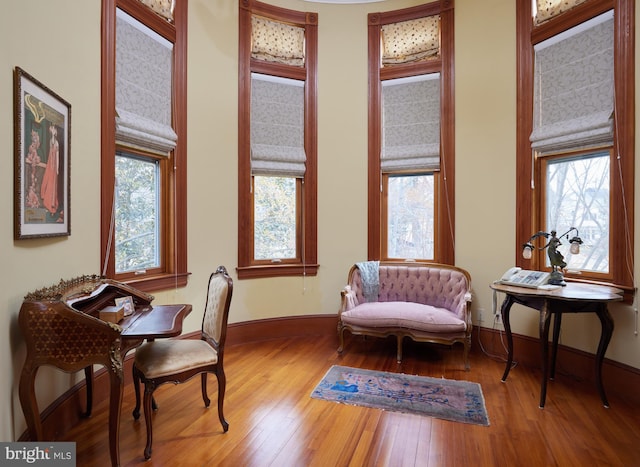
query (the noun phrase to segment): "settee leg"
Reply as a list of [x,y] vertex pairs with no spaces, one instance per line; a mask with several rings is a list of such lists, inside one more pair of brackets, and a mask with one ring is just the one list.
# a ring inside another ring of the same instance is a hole
[[465,367],[465,371],[470,371],[470,367],[469,356],[471,343],[469,338],[469,342],[465,342],[464,345],[464,357],[463,355]]
[[399,365],[402,361],[402,350],[403,336],[397,336],[397,362]]
[[340,355],[343,351],[344,345],[344,341],[343,330],[339,324],[338,327],[338,332],[339,346],[337,350],[337,351]]

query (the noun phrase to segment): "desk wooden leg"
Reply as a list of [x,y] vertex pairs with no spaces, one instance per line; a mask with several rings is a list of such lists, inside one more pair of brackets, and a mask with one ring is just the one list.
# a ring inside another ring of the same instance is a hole
[[86,410],[84,414],[81,415],[85,418],[90,417],[92,412],[92,406],[93,384],[93,366],[89,366],[84,369],[85,374],[86,394],[87,397]]
[[552,344],[552,348],[551,365],[549,379],[554,380],[555,378],[556,359],[557,355],[558,345],[561,326],[562,316],[562,312],[556,312],[555,315]]
[[548,342],[550,318],[552,313],[549,312],[547,302],[545,301],[540,312],[540,317],[539,328],[542,362],[542,373],[540,403],[539,407],[544,409],[546,398],[547,380],[549,371],[548,368]]
[[512,365],[513,359],[513,341],[511,329],[510,324],[510,310],[514,300],[512,296],[508,295],[505,298],[501,307],[501,315],[504,328],[506,333],[508,354],[507,359],[505,370],[502,377],[502,382],[506,381]]
[[21,375],[19,386],[19,397],[28,429],[31,441],[41,441],[43,436],[42,430],[42,426],[34,387],[35,379],[38,370],[38,366],[32,368],[30,364],[25,363]]
[[614,322],[605,303],[598,309],[597,314],[601,323],[601,335],[596,356],[596,382],[600,396],[605,408],[609,408],[609,404],[607,399],[602,381],[602,365],[607,348],[612,336],[614,328]]
[[122,368],[118,370],[112,369],[109,370],[110,378],[110,394],[109,417],[109,432],[110,454],[112,466],[116,467],[120,465],[119,456],[119,437],[120,419],[121,405],[123,396],[124,380]]

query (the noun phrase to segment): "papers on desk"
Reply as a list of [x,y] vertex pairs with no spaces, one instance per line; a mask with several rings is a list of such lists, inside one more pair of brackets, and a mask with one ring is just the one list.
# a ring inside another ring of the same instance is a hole
[[555,290],[563,287],[560,285],[545,284],[537,287],[538,289],[545,290]]

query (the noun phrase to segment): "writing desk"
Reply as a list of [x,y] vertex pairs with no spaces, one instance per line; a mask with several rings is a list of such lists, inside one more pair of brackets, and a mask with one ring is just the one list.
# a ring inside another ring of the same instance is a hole
[[[548,378],[554,379],[558,342],[563,313],[596,313],[601,323],[601,334],[596,356],[596,383],[602,401],[605,407],[609,407],[602,381],[602,364],[606,350],[613,334],[614,322],[608,310],[608,303],[622,300],[622,290],[613,287],[578,283],[567,283],[566,286],[551,290],[521,287],[502,284],[495,282],[490,287],[495,291],[506,294],[501,307],[502,319],[507,339],[508,351],[508,357],[502,381],[506,381],[513,362],[513,341],[510,323],[510,311],[513,304],[517,303],[540,311],[539,330],[542,370],[540,402],[539,407],[543,408],[545,404],[547,383]],[[551,368],[549,369],[548,361],[549,327],[552,313],[555,315],[552,345]]]
[[[27,355],[22,371],[19,386],[19,395],[26,422],[32,441],[43,441],[42,424],[34,389],[37,371],[41,365],[50,365],[67,372],[85,371],[87,379],[87,416],[91,411],[91,401],[93,374],[92,366],[96,364],[104,366],[109,376],[110,385],[109,428],[110,454],[112,465],[119,466],[119,434],[120,416],[124,385],[123,362],[126,353],[142,343],[145,339],[168,338],[181,334],[183,319],[191,312],[192,306],[186,304],[150,306],[153,297],[124,284],[95,276],[82,276],[29,294],[25,297],[19,315],[19,324],[25,339]],[[98,311],[115,304],[115,298],[131,296],[134,303],[134,313],[124,318],[118,325],[97,319]]]

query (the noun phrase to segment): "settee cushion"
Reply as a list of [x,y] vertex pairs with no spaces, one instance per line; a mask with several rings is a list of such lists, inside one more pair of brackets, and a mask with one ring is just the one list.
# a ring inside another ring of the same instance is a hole
[[388,302],[374,302],[362,303],[340,315],[343,323],[355,326],[362,326],[372,328],[404,328],[419,331],[442,333],[461,332],[466,331],[466,323],[448,310],[428,305],[410,302],[401,302],[392,301]]

